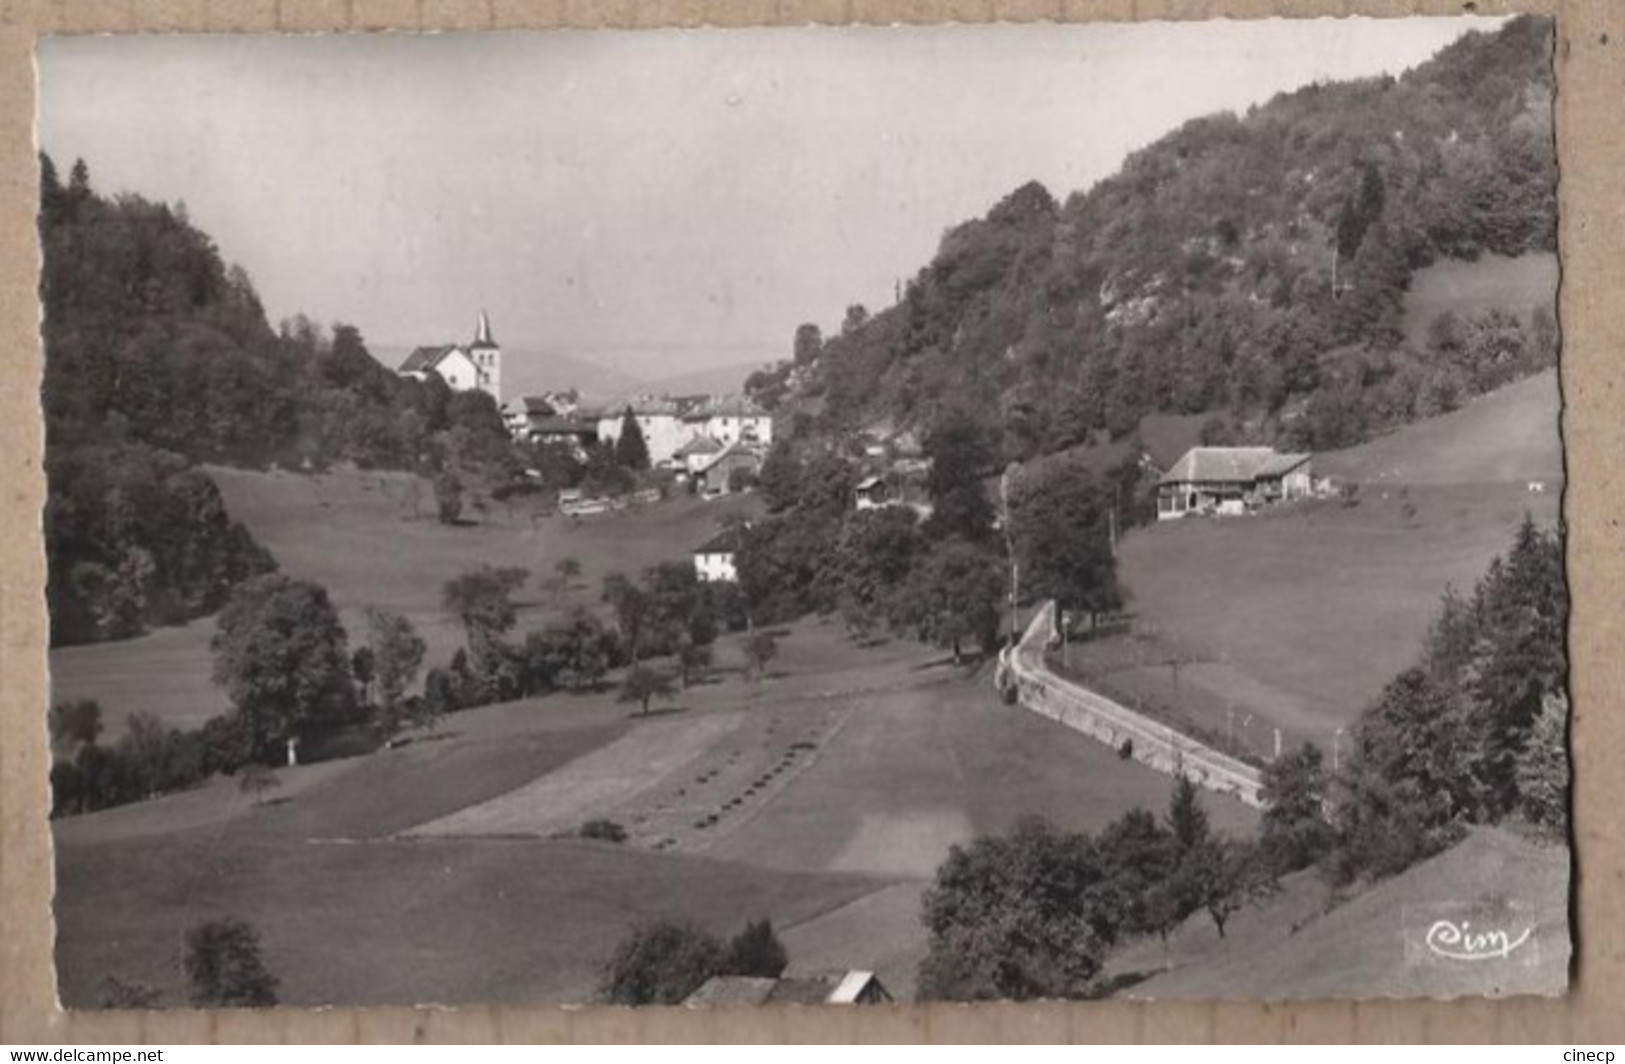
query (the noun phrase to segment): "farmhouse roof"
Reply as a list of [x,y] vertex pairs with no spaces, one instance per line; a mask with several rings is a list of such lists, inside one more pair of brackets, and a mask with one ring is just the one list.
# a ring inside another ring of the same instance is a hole
[[755,1005],[765,1003],[780,980],[774,978],[721,975],[711,977],[685,999],[685,1004],[724,1005]]
[[723,444],[711,437],[702,435],[693,437],[681,446],[674,455],[678,458],[684,458],[694,455],[707,455],[719,453],[723,450]]
[[421,346],[412,351],[405,361],[400,365],[398,373],[422,372],[433,369],[443,360],[461,349],[455,344],[441,344],[443,345]]
[[545,416],[530,419],[528,429],[534,433],[546,435],[568,435],[596,434],[597,428],[595,423],[565,416]]
[[528,416],[550,416],[557,412],[548,399],[542,396],[524,396],[512,400],[509,405],[516,411]]
[[1309,460],[1308,454],[1281,454],[1268,447],[1193,447],[1162,477],[1162,483],[1230,483],[1251,482],[1264,477],[1280,476]]
[[1280,477],[1292,471],[1310,460],[1311,455],[1306,453],[1286,453],[1277,455],[1258,470],[1256,475],[1259,479],[1270,477]]
[[743,527],[735,525],[723,529],[694,549],[694,554],[720,554],[735,553],[743,546],[744,532]]
[[624,416],[625,410],[630,409],[635,416],[681,416],[683,408],[678,400],[665,396],[634,395],[616,399],[603,405],[598,416],[602,418],[616,418]]
[[752,399],[742,395],[700,396],[686,411],[683,416],[688,420],[704,420],[714,417],[756,417],[765,416],[765,411]]
[[890,1000],[890,995],[872,971],[853,970],[844,973],[836,987],[828,996],[826,1000],[831,1003],[855,1003],[871,985],[875,986],[886,999]]
[[869,491],[883,483],[882,478],[877,475],[871,475],[859,481],[855,486],[855,490],[860,492]]

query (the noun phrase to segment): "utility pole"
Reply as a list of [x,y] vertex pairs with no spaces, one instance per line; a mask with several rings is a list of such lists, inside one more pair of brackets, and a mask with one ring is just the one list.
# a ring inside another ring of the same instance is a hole
[[1016,468],[1016,463],[1012,462],[1005,467],[1000,479],[1001,523],[1006,547],[1009,572],[1009,645],[1014,647],[1019,640],[1019,565],[1014,547],[1009,501],[1009,483],[1012,473]]

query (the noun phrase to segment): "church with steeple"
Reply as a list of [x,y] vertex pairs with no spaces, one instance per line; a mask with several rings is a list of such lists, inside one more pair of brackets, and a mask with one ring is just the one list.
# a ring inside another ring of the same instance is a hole
[[479,313],[474,341],[468,345],[454,344],[431,345],[415,349],[396,371],[402,376],[423,380],[431,373],[441,377],[454,392],[475,389],[483,390],[501,405],[501,348],[493,338],[487,313],[482,309]]

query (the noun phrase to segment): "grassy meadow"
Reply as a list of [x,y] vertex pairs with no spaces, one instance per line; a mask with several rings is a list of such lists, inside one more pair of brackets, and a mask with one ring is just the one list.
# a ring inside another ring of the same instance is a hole
[[1136,634],[1075,645],[1068,650],[1072,666],[1120,698],[1223,736],[1261,756],[1273,754],[1274,728],[1281,728],[1284,746],[1311,740],[1331,753],[1337,730],[1350,724],[1390,679],[1414,660],[1446,588],[1470,591],[1494,557],[1505,552],[1526,513],[1545,525],[1558,519],[1563,479],[1556,374],[1548,372],[1491,393],[1451,414],[1414,424],[1350,450],[1315,456],[1314,472],[1357,487],[1355,498],[1306,501],[1246,518],[1177,520],[1134,531],[1120,544],[1119,571],[1136,621]]
[[[771,917],[799,967],[873,967],[900,996],[910,994],[926,937],[919,920],[919,895],[950,846],[1039,812],[1073,828],[1097,829],[1131,806],[1164,807],[1170,781],[1059,725],[1000,702],[983,677],[952,669],[937,652],[903,641],[856,651],[835,626],[810,622],[792,627],[767,677],[758,683],[734,669],[733,647],[723,647],[721,676],[643,718],[608,695],[554,696],[457,713],[434,735],[364,757],[279,771],[281,784],[258,805],[227,780],[157,800],[57,821],[59,966],[64,1002],[87,1005],[104,975],[155,985],[178,1001],[177,943],[187,925],[220,912],[240,914],[259,926],[285,1002],[293,1004],[577,1000],[591,996],[601,963],[632,923],[676,916],[728,933],[748,918]],[[633,838],[625,846],[556,837],[564,825],[528,800],[536,786],[573,774],[596,781],[568,819],[608,816],[627,826]],[[1207,806],[1221,831],[1252,832],[1256,813],[1213,796]],[[664,815],[722,809],[738,798],[710,829],[656,832]],[[812,743],[765,789],[751,785],[794,742]],[[675,725],[703,738],[662,761],[649,756],[671,736]]]
[[[243,522],[290,576],[316,581],[328,590],[349,632],[352,648],[365,638],[363,611],[371,604],[407,615],[428,644],[425,667],[445,663],[462,643],[462,631],[439,605],[443,583],[478,564],[527,567],[533,576],[520,595],[519,630],[541,625],[551,616],[579,604],[598,609],[601,577],[616,571],[634,575],[659,562],[688,559],[690,550],[712,534],[726,514],[750,511],[758,502],[745,496],[708,501],[684,497],[654,505],[590,517],[534,516],[528,510],[495,503],[468,523],[452,527],[435,521],[432,486],[411,474],[338,470],[320,476],[211,467],[233,519]],[[177,727],[195,727],[230,708],[228,699],[211,681],[213,620],[207,617],[187,625],[161,629],[131,640],[52,649],[51,660],[53,699],[97,698],[112,729],[133,712],[147,712]],[[558,587],[553,566],[566,557],[578,560],[584,572],[566,587]]]

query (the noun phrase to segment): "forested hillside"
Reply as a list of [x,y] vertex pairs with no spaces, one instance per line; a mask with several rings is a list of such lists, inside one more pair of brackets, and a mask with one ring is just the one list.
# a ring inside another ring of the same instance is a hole
[[1403,76],[1307,86],[1238,115],[1223,113],[1194,120],[1129,157],[1119,173],[1059,203],[1036,182],[1015,190],[984,217],[950,229],[932,262],[908,283],[899,304],[874,315],[852,306],[838,334],[823,340],[803,326],[793,360],[751,378],[750,390],[828,431],[878,423],[927,427],[942,408],[968,401],[1002,438],[1006,457],[1026,458],[1102,437],[1127,435],[1150,412],[1211,413],[1214,443],[1243,437],[1317,448],[1344,446],[1394,424],[1454,408],[1466,398],[1554,362],[1557,330],[1546,307],[1439,316],[1420,342],[1407,342],[1400,318],[1411,273],[1442,258],[1552,251],[1556,237],[1550,21],[1525,16],[1491,34],[1471,33]]
[[273,567],[273,560],[227,514],[215,485],[193,462],[316,468],[338,461],[394,468],[477,469],[499,478],[513,456],[495,404],[480,392],[454,395],[438,380],[428,385],[401,379],[369,355],[356,329],[337,325],[330,336],[300,317],[273,331],[245,272],[225,264],[208,237],[188,223],[184,209],[127,196],[97,196],[82,160],[63,184],[51,159],[42,155],[40,232],[42,241],[48,498],[46,525],[53,642],[78,642],[132,635],[152,625],[183,620],[219,609],[237,582]]

